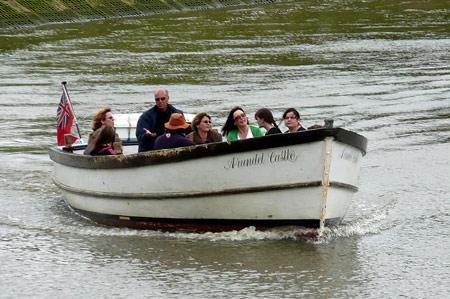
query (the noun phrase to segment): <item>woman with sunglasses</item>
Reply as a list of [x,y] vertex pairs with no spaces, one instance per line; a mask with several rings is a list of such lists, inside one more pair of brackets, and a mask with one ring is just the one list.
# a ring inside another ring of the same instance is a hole
[[211,117],[205,112],[199,112],[194,118],[191,123],[191,127],[194,131],[187,135],[187,137],[196,144],[200,144],[216,142],[222,142],[222,136],[217,130],[211,129]]
[[[102,128],[108,125],[114,128],[114,118],[111,112],[111,107],[107,107],[96,112],[92,125],[92,131],[89,135],[88,141],[88,145],[84,152],[85,155],[89,155],[94,148],[94,141],[97,136]],[[115,140],[120,143],[120,150],[117,151],[122,153],[122,142],[119,137],[117,133],[115,133]]]
[[264,136],[264,135],[260,128],[256,126],[250,125],[249,124],[248,120],[244,111],[241,107],[234,107],[229,113],[228,117],[226,122],[222,128],[223,136],[227,136],[227,141],[246,139],[256,137]]

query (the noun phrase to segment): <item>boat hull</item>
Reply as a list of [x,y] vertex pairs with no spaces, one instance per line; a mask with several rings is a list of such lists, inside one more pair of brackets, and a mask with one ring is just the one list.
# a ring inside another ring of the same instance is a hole
[[[68,204],[77,212],[99,223],[116,226],[143,229],[184,230],[197,232],[234,230],[252,226],[262,230],[274,227],[295,225],[315,228],[321,225],[338,224],[344,217],[355,193],[361,158],[364,154],[367,142],[364,137],[341,129],[322,129],[303,133],[283,134],[233,142],[226,142],[178,149],[126,155],[118,157],[93,157],[68,153],[56,148],[50,151],[50,156],[55,162],[54,182],[62,191]],[[349,140],[348,132],[355,139],[350,142],[339,135],[346,135]]]

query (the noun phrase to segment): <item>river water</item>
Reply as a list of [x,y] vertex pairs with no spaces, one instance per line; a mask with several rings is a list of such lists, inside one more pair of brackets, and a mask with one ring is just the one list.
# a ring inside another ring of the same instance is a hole
[[[354,1],[305,1],[186,12],[76,24],[58,24],[0,33],[0,281],[0,298],[109,298],[113,297],[202,298],[355,298],[406,297],[421,298],[448,297],[450,281],[449,229],[450,215],[450,39],[448,23],[449,5],[447,1]],[[152,95],[157,87],[167,87],[171,103],[188,113],[207,111],[213,116],[213,127],[220,128],[232,106],[242,105],[254,123],[253,113],[262,106],[272,109],[278,120],[286,108],[293,106],[300,111],[304,127],[333,118],[336,125],[358,132],[369,139],[368,154],[363,158],[358,191],[343,224],[327,230],[320,240],[302,239],[295,228],[270,232],[257,232],[250,228],[235,232],[208,234],[169,233],[110,228],[85,220],[70,210],[52,180],[52,164],[47,153],[48,148],[56,144],[56,110],[62,91],[60,81],[66,81],[82,134],[86,140],[95,111],[106,106],[112,107],[114,113],[140,113],[153,105]]]

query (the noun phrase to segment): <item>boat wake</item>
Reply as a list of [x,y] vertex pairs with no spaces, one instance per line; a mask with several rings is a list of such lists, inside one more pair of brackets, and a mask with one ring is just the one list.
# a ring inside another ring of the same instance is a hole
[[383,206],[379,207],[356,219],[351,220],[337,226],[325,227],[322,233],[317,229],[292,226],[281,227],[263,231],[258,231],[252,226],[238,231],[234,231],[215,233],[210,232],[206,233],[168,232],[145,230],[139,230],[123,228],[117,228],[100,225],[92,221],[85,218],[85,222],[77,225],[75,220],[69,225],[52,225],[40,227],[33,225],[24,223],[19,219],[7,217],[6,221],[0,222],[1,226],[17,227],[25,230],[29,232],[34,231],[63,234],[76,234],[86,236],[117,236],[124,237],[128,236],[149,237],[161,237],[178,239],[203,240],[214,242],[221,241],[246,241],[279,240],[290,240],[306,242],[317,244],[328,243],[337,239],[376,234],[394,227],[396,223],[388,222],[384,221],[392,208],[396,205],[397,200],[393,200]]
[[178,238],[197,239],[215,241],[235,241],[258,240],[278,240],[289,239],[297,241],[302,241],[316,243],[327,243],[340,238],[351,238],[349,237],[377,234],[394,227],[397,223],[387,223],[384,221],[387,217],[390,211],[396,204],[397,200],[395,199],[385,205],[377,208],[360,217],[336,226],[329,227],[325,227],[322,233],[317,229],[313,229],[309,228],[292,226],[276,228],[264,231],[257,231],[254,227],[250,227],[237,231],[214,233],[194,234],[196,233],[165,233],[166,235]]
[[396,205],[397,201],[398,200],[394,199],[383,206],[378,207],[374,210],[370,211],[366,214],[347,222],[345,221],[338,226],[326,227],[321,237],[316,241],[321,242],[326,242],[340,238],[348,238],[356,236],[361,236],[374,234],[378,234],[397,225],[395,222],[385,222],[390,210]]

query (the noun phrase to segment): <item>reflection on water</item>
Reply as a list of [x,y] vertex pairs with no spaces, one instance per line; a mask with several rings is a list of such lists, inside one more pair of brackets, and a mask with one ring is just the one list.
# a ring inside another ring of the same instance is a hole
[[[5,297],[15,297],[19,289],[24,298],[40,294],[44,297],[105,297],[130,295],[160,297],[339,297],[428,297],[448,294],[449,210],[449,152],[450,78],[448,20],[449,7],[444,1],[372,1],[305,1],[161,15],[79,24],[62,24],[0,33],[0,199],[2,218],[0,222],[0,259],[5,270],[0,276]],[[232,106],[242,105],[255,125],[253,113],[262,106],[272,109],[277,121],[288,106],[299,108],[303,126],[322,124],[324,119],[333,118],[336,125],[359,132],[369,139],[369,150],[363,160],[358,192],[342,225],[327,229],[320,240],[305,240],[298,227],[259,233],[250,228],[237,232],[199,235],[126,230],[104,227],[83,219],[68,208],[52,181],[52,165],[46,150],[56,144],[56,110],[62,91],[60,81],[66,81],[83,136],[87,137],[95,111],[106,106],[112,107],[114,113],[134,113],[146,110],[153,104],[152,95],[158,86],[169,88],[171,103],[189,114],[205,110],[212,116],[213,126],[219,130]]]
[[[30,260],[31,271],[44,268],[44,275],[39,281],[40,285],[64,284],[67,279],[75,275],[78,279],[85,280],[75,273],[61,271],[57,276],[44,266],[50,257],[53,268],[58,270],[62,267],[71,268],[71,263],[76,263],[79,271],[92,271],[91,278],[96,278],[96,271],[107,271],[114,274],[108,277],[108,282],[113,285],[120,284],[123,279],[133,279],[136,287],[129,291],[133,294],[142,294],[147,291],[155,292],[165,297],[172,292],[177,295],[187,292],[191,295],[214,296],[218,294],[225,296],[239,296],[244,293],[250,295],[283,297],[298,293],[311,295],[315,294],[327,296],[331,294],[344,293],[347,286],[346,282],[358,268],[358,261],[355,257],[355,244],[349,239],[342,242],[323,245],[315,245],[308,242],[292,242],[288,240],[253,240],[250,236],[256,232],[251,230],[234,233],[233,242],[225,237],[220,240],[213,241],[204,236],[197,238],[193,233],[189,235],[107,228],[94,225],[89,226],[85,223],[82,227],[77,225],[70,227],[40,229],[35,227],[8,225],[8,230],[13,236],[16,229],[27,230],[27,236],[5,239],[13,252],[20,252],[24,259]],[[62,294],[70,294],[76,287],[68,285],[59,290]],[[78,253],[67,260],[66,251]],[[91,290],[82,289],[80,293],[89,296]],[[348,263],[342,264],[342,259],[346,259]],[[34,282],[29,287],[38,287]],[[243,235],[240,241],[238,235]]]

